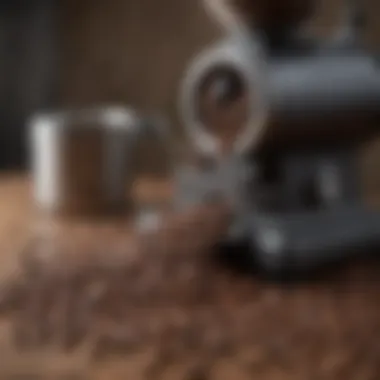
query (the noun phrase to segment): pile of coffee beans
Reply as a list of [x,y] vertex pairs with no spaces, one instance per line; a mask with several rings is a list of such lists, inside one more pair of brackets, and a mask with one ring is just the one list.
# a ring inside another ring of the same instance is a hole
[[111,357],[132,358],[146,352],[151,352],[150,360],[144,365],[145,378],[157,379],[176,365],[183,362],[182,374],[172,378],[193,380],[206,379],[234,378],[245,379],[259,376],[270,379],[303,379],[315,376],[326,379],[374,379],[380,377],[380,303],[378,296],[380,289],[380,266],[372,263],[354,266],[338,271],[318,282],[298,284],[271,284],[250,276],[239,275],[218,264],[211,254],[216,238],[227,228],[228,212],[208,206],[208,210],[200,210],[162,225],[158,231],[142,235],[122,225],[102,226],[61,227],[46,236],[36,236],[22,256],[23,275],[18,277],[2,310],[12,320],[14,346],[20,352],[52,346],[69,353],[88,343],[94,363],[104,362]]
[[[114,327],[117,332],[118,339],[140,342],[141,338],[150,339],[148,335],[161,334],[165,323],[171,325],[171,318],[178,319],[177,313],[187,315],[186,309],[196,308],[209,302],[212,296],[209,288],[213,286],[211,263],[206,253],[215,244],[216,238],[228,224],[226,220],[228,214],[223,210],[211,210],[207,209],[162,223],[159,230],[141,234],[125,223],[100,225],[96,224],[87,225],[59,224],[52,228],[35,234],[20,257],[21,271],[12,284],[7,286],[2,302],[2,310],[5,315],[11,312],[15,327],[15,343],[19,349],[54,343],[66,349],[75,348],[95,332],[110,331],[110,336],[99,338],[113,341]],[[172,309],[179,309],[174,314]]]

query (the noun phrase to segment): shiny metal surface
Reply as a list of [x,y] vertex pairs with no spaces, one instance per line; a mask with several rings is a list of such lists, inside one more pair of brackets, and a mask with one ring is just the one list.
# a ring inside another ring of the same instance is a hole
[[85,214],[99,213],[122,210],[126,205],[126,190],[133,180],[134,176],[132,168],[129,162],[133,154],[133,143],[139,134],[142,127],[141,119],[132,111],[121,107],[110,107],[108,108],[38,115],[32,119],[30,127],[31,166],[34,182],[34,195],[36,203],[43,209],[66,213]]
[[[250,35],[239,32],[220,44],[201,53],[190,65],[183,82],[180,109],[187,133],[199,153],[218,157],[232,153],[243,153],[257,145],[265,128],[267,115],[266,82],[266,70],[260,46],[253,43]],[[221,91],[231,95],[230,81],[242,84],[235,99],[231,99],[221,107],[216,100],[217,95],[209,93],[221,84],[227,84],[227,89]],[[212,114],[218,115],[218,120],[213,120]],[[218,125],[217,130],[212,124]],[[215,78],[207,85],[211,78]]]

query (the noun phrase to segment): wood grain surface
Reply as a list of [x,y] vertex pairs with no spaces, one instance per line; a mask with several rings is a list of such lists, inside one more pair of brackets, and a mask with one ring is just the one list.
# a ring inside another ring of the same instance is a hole
[[[210,205],[179,215],[168,215],[158,232],[141,235],[135,232],[128,221],[80,222],[44,219],[33,210],[28,179],[6,174],[0,181],[1,306],[0,341],[0,379],[183,379],[188,380],[211,379],[347,379],[374,380],[380,378],[380,299],[380,266],[375,260],[350,263],[330,273],[321,273],[318,281],[289,284],[268,283],[256,275],[239,273],[215,261],[210,253],[215,242],[223,233],[228,223],[228,210],[221,205]],[[170,196],[170,185],[138,185],[140,199],[152,199],[154,193],[163,198]]]

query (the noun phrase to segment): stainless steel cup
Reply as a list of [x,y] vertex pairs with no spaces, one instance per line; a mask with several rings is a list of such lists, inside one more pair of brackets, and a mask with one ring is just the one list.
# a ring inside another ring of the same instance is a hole
[[144,124],[134,111],[121,107],[109,107],[99,109],[85,110],[36,115],[31,122],[29,140],[31,151],[31,166],[33,177],[34,198],[38,206],[44,210],[68,214],[88,215],[120,212],[131,206],[131,201],[127,195],[135,177],[133,161],[135,141]]

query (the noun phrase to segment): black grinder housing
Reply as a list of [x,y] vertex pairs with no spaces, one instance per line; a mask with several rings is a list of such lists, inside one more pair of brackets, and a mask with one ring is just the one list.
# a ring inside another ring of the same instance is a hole
[[[305,269],[339,259],[359,249],[380,246],[380,213],[368,209],[361,203],[357,161],[357,153],[361,144],[376,136],[380,130],[380,67],[376,56],[365,49],[358,38],[364,24],[363,14],[354,3],[348,1],[342,28],[335,37],[324,41],[302,32],[301,23],[256,23],[257,27],[237,24],[231,28],[226,39],[201,53],[191,64],[186,74],[182,88],[181,111],[190,139],[200,155],[214,161],[214,169],[202,174],[200,169],[198,182],[206,181],[221,172],[220,167],[228,165],[255,167],[254,179],[243,176],[233,187],[240,190],[231,195],[239,200],[232,203],[236,209],[236,223],[240,225],[241,234],[229,236],[229,245],[248,238],[253,253],[265,269],[276,272],[288,269]],[[229,171],[216,183],[222,193],[227,182],[239,180]],[[200,186],[199,201],[204,195],[205,186]],[[179,192],[178,197],[187,197]]]

